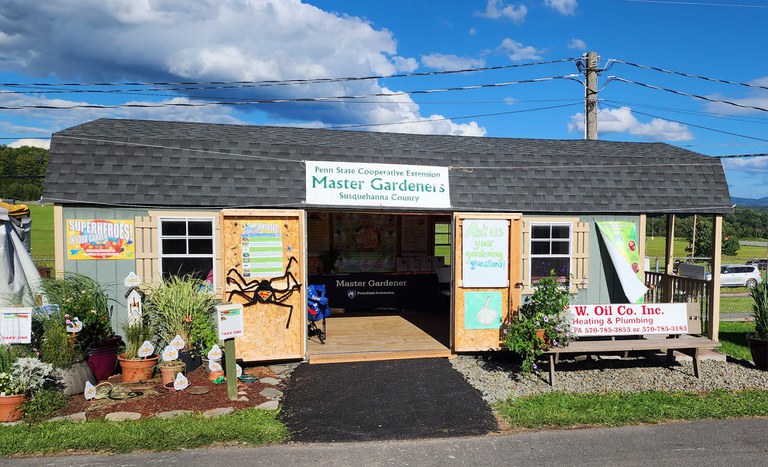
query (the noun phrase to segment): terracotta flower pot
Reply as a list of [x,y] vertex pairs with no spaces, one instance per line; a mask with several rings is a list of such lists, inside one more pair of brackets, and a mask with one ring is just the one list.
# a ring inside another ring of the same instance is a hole
[[21,419],[24,413],[23,406],[25,399],[25,394],[18,394],[16,395],[12,395],[0,396],[0,422],[8,422],[17,421]]
[[224,371],[220,371],[214,372],[213,371],[209,373],[209,377],[212,382],[220,377],[222,377],[226,374],[225,373]]
[[141,382],[151,379],[156,365],[160,355],[153,355],[153,356],[137,360],[126,359],[123,354],[118,357],[122,371],[122,382]]
[[175,380],[178,373],[183,373],[185,369],[185,364],[182,362],[178,362],[173,365],[167,365],[163,364],[159,365],[161,375],[161,379],[163,384],[173,383]]

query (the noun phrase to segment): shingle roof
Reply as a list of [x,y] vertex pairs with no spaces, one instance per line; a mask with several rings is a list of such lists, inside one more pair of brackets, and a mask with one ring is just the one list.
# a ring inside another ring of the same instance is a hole
[[552,213],[726,213],[732,208],[721,160],[661,143],[491,138],[343,131],[263,126],[251,126],[131,120],[99,119],[53,134],[43,199],[62,204],[82,203],[91,204],[190,207],[298,207],[305,201],[305,169],[300,161],[348,161],[452,167],[449,172],[452,210],[461,211]]

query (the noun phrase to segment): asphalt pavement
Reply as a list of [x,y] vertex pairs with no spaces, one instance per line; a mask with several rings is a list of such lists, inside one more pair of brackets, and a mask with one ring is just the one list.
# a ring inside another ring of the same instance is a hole
[[492,410],[482,398],[480,392],[471,386],[460,373],[454,370],[447,359],[410,359],[400,360],[330,364],[301,365],[292,372],[279,417],[288,425],[293,441],[308,442],[362,441],[467,436],[486,434],[497,430],[498,426]]

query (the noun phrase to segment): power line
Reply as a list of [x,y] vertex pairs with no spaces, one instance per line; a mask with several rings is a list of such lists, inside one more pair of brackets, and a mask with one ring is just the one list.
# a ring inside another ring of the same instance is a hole
[[768,124],[768,118],[752,117],[737,117],[707,112],[702,112],[684,109],[679,109],[667,107],[650,105],[633,102],[620,101],[609,99],[601,99],[600,102],[610,103],[614,103],[622,105],[660,110],[673,113],[679,113],[697,116],[715,118],[735,121],[747,123],[762,124]]
[[768,90],[768,86],[757,85],[748,83],[738,82],[692,74],[646,65],[639,64],[616,59],[609,59],[607,62],[609,69],[611,63],[619,63],[639,68],[652,70],[660,72],[698,79],[726,84],[737,85],[746,87],[759,89]]
[[651,89],[664,91],[683,96],[695,98],[711,102],[721,103],[742,108],[751,109],[766,112],[768,112],[767,108],[741,104],[730,101],[712,98],[700,95],[684,92],[662,87],[640,82],[617,77],[615,76],[610,76],[606,82],[606,86],[611,81],[618,81],[645,87]]
[[457,91],[463,91],[490,88],[506,87],[512,85],[534,83],[558,80],[558,79],[575,80],[576,74],[559,76],[495,83],[425,90],[402,91],[387,93],[374,93],[362,95],[301,98],[258,99],[224,102],[217,101],[199,102],[169,102],[158,104],[136,103],[129,103],[108,105],[104,104],[79,104],[64,106],[40,105],[0,106],[0,110],[20,110],[31,109],[64,110],[79,108],[96,109],[143,108],[188,107],[200,107],[222,105],[245,105],[320,102],[333,102],[374,97],[401,96],[415,94],[430,94]]
[[768,157],[768,153],[759,153],[755,154],[743,154],[731,155],[713,156],[721,159],[740,158],[745,158],[764,157]]
[[768,6],[764,5],[733,4],[727,3],[719,3],[699,2],[689,1],[667,0],[624,0],[628,2],[639,3],[648,3],[665,4],[676,5],[699,6],[731,7],[748,8],[768,8]]
[[302,79],[249,81],[209,81],[165,82],[122,82],[72,83],[0,83],[1,87],[58,87],[63,86],[82,87],[87,86],[91,87],[122,86],[200,86],[204,85],[221,86],[251,86],[255,87],[283,85],[330,83],[337,82],[397,78],[431,76],[501,70],[526,67],[576,61],[580,58],[565,58],[545,61],[487,67],[481,67],[453,70],[448,70],[425,72],[407,73],[388,75],[376,75],[357,77],[320,78]]
[[[685,125],[697,128],[715,132],[759,141],[763,141],[768,142],[768,139],[766,139],[740,134],[726,131],[704,126],[681,121],[647,113],[639,111],[633,109],[632,112],[638,114],[661,119]],[[620,107],[616,106],[606,103],[603,104],[612,108],[619,109]]]

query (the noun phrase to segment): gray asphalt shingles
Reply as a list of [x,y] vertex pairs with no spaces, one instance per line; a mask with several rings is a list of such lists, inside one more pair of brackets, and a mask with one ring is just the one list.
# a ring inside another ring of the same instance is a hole
[[[452,210],[539,213],[729,213],[731,204],[721,163],[717,159],[661,143],[460,137],[177,122],[100,119],[53,134],[44,198],[59,202],[214,207],[239,206],[296,207],[305,202],[305,169],[301,161],[349,161],[449,167]],[[132,193],[108,189],[120,180],[134,188]]]

